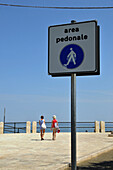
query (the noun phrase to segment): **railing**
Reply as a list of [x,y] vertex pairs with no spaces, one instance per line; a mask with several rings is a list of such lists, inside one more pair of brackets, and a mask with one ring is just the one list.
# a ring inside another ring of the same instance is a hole
[[26,131],[26,122],[5,122],[4,127],[4,133],[25,133]]
[[106,132],[110,132],[113,131],[113,122],[105,122],[105,130]]
[[[26,122],[5,122],[4,127],[4,133],[26,133]],[[95,126],[95,122],[76,122],[76,128],[77,132],[94,132]],[[58,122],[59,126],[59,127],[61,130],[61,132],[71,132],[71,122]],[[46,132],[51,132],[51,122],[46,122],[46,127],[47,125]],[[37,122],[37,133],[41,132],[40,131],[39,122]],[[31,133],[32,131],[32,123],[31,125]]]
[[[4,127],[4,133],[26,133],[26,122],[5,122]],[[76,122],[76,131],[79,132],[94,132],[95,130],[95,122]],[[71,122],[58,122],[60,130],[62,131],[60,132],[71,132]],[[105,132],[109,132],[113,131],[113,122],[105,122]],[[46,127],[47,125],[46,132],[51,132],[51,122],[46,122]],[[37,133],[41,132],[40,131],[39,122],[37,122]],[[32,123],[31,125],[31,134],[32,132]]]
[[[76,131],[79,132],[94,132],[95,130],[95,122],[76,122]],[[59,127],[61,130],[61,132],[71,132],[71,122],[58,122]],[[51,122],[46,122],[46,126],[47,126],[46,132],[50,132],[51,130]],[[38,121],[37,124],[37,132],[40,132],[40,129]]]

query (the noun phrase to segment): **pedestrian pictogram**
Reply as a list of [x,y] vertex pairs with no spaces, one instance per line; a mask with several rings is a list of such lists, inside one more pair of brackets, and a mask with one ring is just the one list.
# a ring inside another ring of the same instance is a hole
[[71,52],[67,55],[69,56],[67,56],[68,60],[67,64],[63,64],[66,66],[68,66],[71,61],[72,60],[75,66],[76,62],[75,59],[76,61],[76,54],[73,50],[73,48],[70,48]]
[[83,61],[84,57],[84,53],[81,47],[75,44],[71,44],[66,46],[62,49],[62,50],[60,54],[60,61],[63,66],[69,69],[72,69],[77,67],[81,65]]

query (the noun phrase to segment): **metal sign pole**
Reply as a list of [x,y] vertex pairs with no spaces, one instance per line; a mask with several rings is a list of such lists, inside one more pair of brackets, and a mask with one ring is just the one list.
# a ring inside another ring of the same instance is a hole
[[76,170],[77,169],[76,164],[76,74],[71,74],[71,168],[72,170]]

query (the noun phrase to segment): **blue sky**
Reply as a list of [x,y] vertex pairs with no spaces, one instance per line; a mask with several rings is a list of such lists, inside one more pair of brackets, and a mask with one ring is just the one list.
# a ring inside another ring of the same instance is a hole
[[[112,43],[113,39],[113,26],[112,22],[113,16],[113,9],[105,10],[67,10],[45,9],[10,7],[0,6],[0,121],[3,121],[4,106],[6,109],[6,121],[38,121],[42,113],[47,121],[51,121],[53,113],[54,113],[59,121],[70,121],[71,115],[70,99],[71,95],[71,81],[70,77],[60,77],[54,78],[48,75],[48,27],[52,25],[56,25],[70,23],[73,19],[79,22],[93,20],[97,20],[98,24],[100,27],[100,76],[87,76],[77,77],[76,89],[77,111],[77,121],[93,121],[98,120],[109,121],[113,121],[113,45]],[[69,1],[67,0],[57,1],[48,0],[38,1],[24,1],[12,0],[9,2],[13,4],[34,5],[57,6],[113,6],[113,2],[111,0],[105,1],[106,0],[98,1],[77,1],[76,4],[73,0]],[[0,3],[8,3],[8,0],[0,0]]]

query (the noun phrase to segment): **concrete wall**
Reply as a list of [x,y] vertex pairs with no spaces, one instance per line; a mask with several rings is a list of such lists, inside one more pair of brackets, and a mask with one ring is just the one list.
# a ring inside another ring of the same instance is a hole
[[26,123],[26,133],[31,133],[31,123],[32,122],[28,121]]
[[0,134],[3,134],[4,130],[4,123],[2,122],[0,122]]
[[101,133],[105,133],[105,122],[104,121],[100,121],[100,131]]
[[100,128],[99,125],[99,121],[95,121],[95,132],[98,133],[99,133]]
[[37,133],[37,123],[38,122],[34,121],[32,123],[32,133]]

